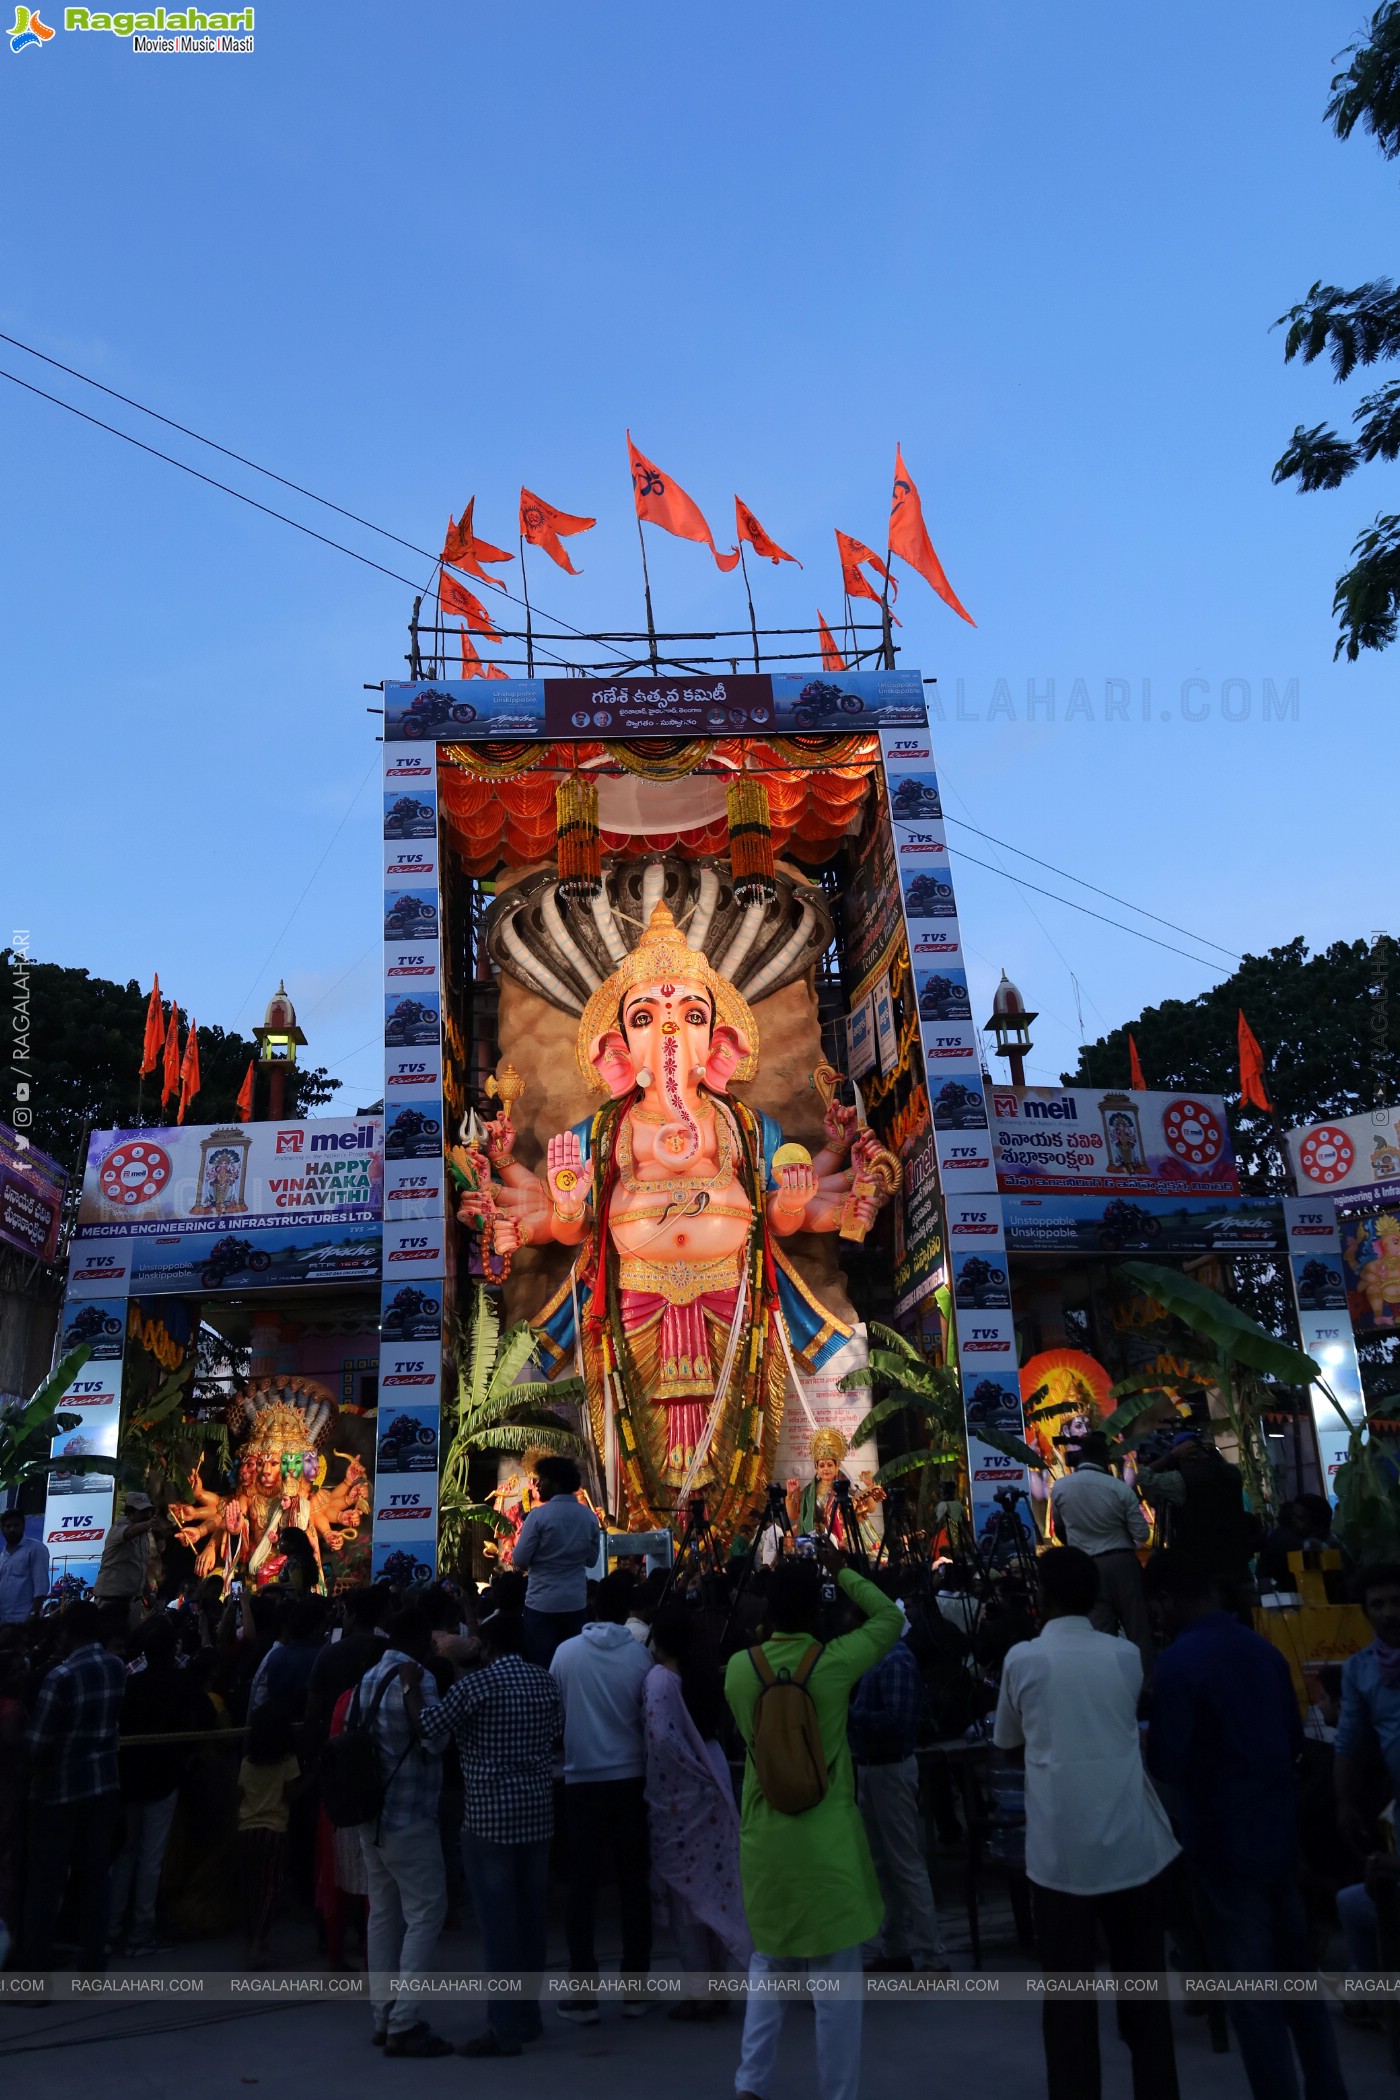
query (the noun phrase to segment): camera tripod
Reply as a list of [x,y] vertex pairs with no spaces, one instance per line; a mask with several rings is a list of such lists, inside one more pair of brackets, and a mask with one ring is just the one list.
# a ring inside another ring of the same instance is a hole
[[667,1603],[678,1588],[686,1589],[682,1577],[691,1572],[700,1580],[713,1575],[723,1564],[722,1548],[708,1517],[705,1496],[693,1493],[688,1499],[685,1524],[660,1602]]
[[725,1651],[738,1607],[749,1586],[756,1568],[762,1564],[765,1544],[770,1540],[774,1541],[777,1555],[784,1551],[784,1542],[792,1540],[793,1532],[786,1505],[785,1491],[780,1483],[770,1482],[767,1489],[767,1505],[756,1527],[742,1566],[724,1625],[721,1646]]
[[997,1514],[980,1539],[974,1540],[974,1548],[987,1586],[998,1571],[998,1560],[1005,1554],[1004,1571],[1016,1575],[1024,1587],[1028,1608],[1033,1619],[1039,1620],[1039,1586],[1034,1549],[1017,1514],[1017,1503],[1024,1502],[1029,1506],[1030,1498],[1024,1489],[1006,1488],[998,1491],[993,1498],[998,1506]]

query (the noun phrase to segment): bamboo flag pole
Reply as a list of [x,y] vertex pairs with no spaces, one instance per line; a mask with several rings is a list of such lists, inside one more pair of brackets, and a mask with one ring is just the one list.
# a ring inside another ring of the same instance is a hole
[[740,540],[740,563],[747,599],[754,654],[754,672],[760,673],[760,659],[755,610],[747,568],[743,542]]
[[519,540],[519,554],[521,569],[522,592],[526,616],[527,677],[534,678],[532,623],[531,608],[528,593],[528,583],[525,556],[525,537],[522,529]]
[[645,603],[650,661],[653,672],[658,668],[657,639],[655,628],[645,545],[641,515],[637,512],[637,526],[644,577]]

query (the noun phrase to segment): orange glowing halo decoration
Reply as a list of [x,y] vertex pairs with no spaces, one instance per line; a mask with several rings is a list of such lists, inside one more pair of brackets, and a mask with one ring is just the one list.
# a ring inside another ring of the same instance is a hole
[[1086,1352],[1059,1348],[1038,1353],[1019,1370],[1023,1406],[1038,1392],[1035,1408],[1066,1407],[1074,1411],[1025,1426],[1025,1441],[1039,1451],[1052,1471],[1064,1472],[1063,1458],[1053,1441],[1079,1413],[1092,1429],[1113,1413],[1112,1378],[1104,1366]]

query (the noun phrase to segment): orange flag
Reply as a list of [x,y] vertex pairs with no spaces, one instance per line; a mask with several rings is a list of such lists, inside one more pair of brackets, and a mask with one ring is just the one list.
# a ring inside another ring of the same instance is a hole
[[250,1060],[242,1085],[236,1099],[240,1120],[247,1122],[252,1119],[254,1104],[255,1060]]
[[1134,1036],[1129,1032],[1128,1041],[1130,1064],[1130,1084],[1133,1089],[1147,1091],[1147,1086]]
[[460,632],[462,676],[463,680],[484,675],[482,661],[476,648],[465,629]]
[[688,495],[634,447],[629,431],[627,440],[637,515],[641,520],[654,523],[676,536],[707,544],[720,570],[727,572],[737,566],[741,555],[737,546],[727,555],[721,555],[715,545],[711,531],[700,509]]
[[476,537],[474,531],[474,496],[468,501],[459,526],[450,521],[444,548],[440,559],[449,565],[460,569],[495,587],[504,589],[503,582],[489,575],[480,565],[484,561],[499,563],[515,559],[512,554]]
[[976,624],[953,592],[925,527],[919,494],[902,460],[902,452],[897,444],[888,547],[919,573],[951,608],[971,626]]
[[561,542],[561,536],[569,536],[594,528],[596,519],[565,513],[546,503],[522,486],[520,500],[520,531],[525,540],[542,548],[567,573],[578,574]]
[[873,551],[858,540],[838,529],[835,533],[841,564],[844,590],[850,597],[864,597],[880,603],[880,594],[861,573],[862,565],[871,564],[882,578],[889,579],[891,598],[897,595],[897,583],[889,574],[885,564]]
[[1240,1072],[1240,1104],[1251,1104],[1272,1114],[1272,1105],[1268,1099],[1264,1084],[1264,1063],[1262,1050],[1241,1009],[1238,1012],[1238,1027],[1237,1032]]
[[161,1106],[165,1106],[176,1091],[179,1084],[180,1074],[180,1056],[178,1042],[178,1005],[172,1002],[166,1025],[162,1079]]
[[472,631],[496,639],[501,639],[487,609],[474,595],[445,572],[440,572],[438,593],[440,610],[445,617],[455,616],[464,618]]
[[489,663],[485,666],[484,675],[487,679],[507,679],[510,675],[498,665],[493,663]]
[[158,977],[156,972],[146,1014],[142,1059],[139,1075],[142,1079],[155,1069],[164,1038],[164,1021]]
[[779,547],[765,531],[753,513],[736,494],[735,501],[737,534],[740,542],[748,541],[757,555],[771,559],[776,564],[783,561],[795,562],[798,567],[804,566],[797,559]]
[[819,634],[822,664],[826,670],[842,670],[846,668],[844,660],[839,653],[823,614],[818,608]]
[[199,1092],[201,1086],[197,1034],[197,1022],[192,1019],[189,1027],[184,1056],[180,1070],[180,1100],[177,1115],[177,1124],[183,1124],[187,1108]]

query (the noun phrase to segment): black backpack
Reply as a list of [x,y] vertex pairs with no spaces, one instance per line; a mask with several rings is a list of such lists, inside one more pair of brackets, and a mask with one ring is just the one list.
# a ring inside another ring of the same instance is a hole
[[318,1765],[322,1806],[332,1827],[342,1829],[377,1821],[383,1807],[387,1790],[412,1745],[412,1739],[386,1782],[373,1736],[373,1726],[380,1707],[397,1674],[392,1670],[385,1671],[362,1720],[360,1711],[362,1684],[357,1684],[343,1730],[324,1743]]

